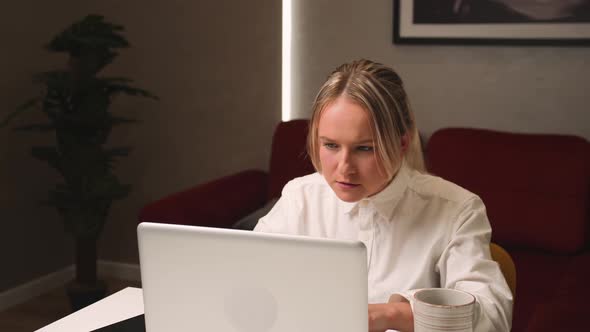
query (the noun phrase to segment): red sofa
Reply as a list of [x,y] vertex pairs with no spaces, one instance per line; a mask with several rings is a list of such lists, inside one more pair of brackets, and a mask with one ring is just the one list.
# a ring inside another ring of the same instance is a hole
[[[446,128],[433,133],[426,147],[426,157],[430,171],[462,186],[480,195],[486,204],[493,229],[493,241],[505,247],[515,261],[517,272],[517,286],[512,331],[574,331],[590,326],[590,306],[584,304],[584,299],[590,299],[590,142],[574,136],[517,134],[476,129]],[[290,179],[314,172],[305,152],[305,143],[308,122],[302,119],[278,124],[273,139],[269,172],[248,170],[187,189],[146,205],[140,212],[139,220],[228,228],[241,218],[265,207],[266,203],[280,195],[281,189]]]
[[196,225],[210,227],[229,228],[241,218],[263,207],[269,201],[280,196],[283,186],[290,180],[296,177],[314,172],[313,167],[307,157],[305,148],[308,125],[308,120],[294,120],[292,121],[279,123],[274,132],[271,150],[271,158],[268,172],[257,170],[247,170],[208,182],[171,195],[146,205],[139,213],[139,221],[155,221],[179,224]]
[[439,130],[432,135],[427,145],[428,171],[458,184],[479,195],[485,203],[493,231],[492,240],[502,246],[511,254],[517,269],[516,291],[513,324],[513,331],[580,331],[590,329],[590,305],[584,302],[590,295],[590,143],[580,137],[560,135],[519,134],[467,128],[449,128]]

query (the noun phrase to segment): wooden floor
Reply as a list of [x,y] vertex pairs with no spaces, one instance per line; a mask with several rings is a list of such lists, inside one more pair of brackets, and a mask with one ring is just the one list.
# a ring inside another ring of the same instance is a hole
[[[71,313],[67,296],[65,290],[65,286],[37,297],[33,299],[0,312],[0,331],[13,332],[32,332],[57,320]],[[127,287],[141,287],[140,282],[136,281],[129,281],[113,279],[106,280],[109,295]]]

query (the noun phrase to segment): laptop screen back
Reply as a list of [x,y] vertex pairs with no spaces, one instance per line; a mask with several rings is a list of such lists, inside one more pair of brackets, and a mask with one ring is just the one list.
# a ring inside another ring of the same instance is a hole
[[262,332],[266,331],[295,332],[323,332],[327,331],[356,332],[367,330],[367,262],[366,250],[362,242],[312,238],[308,237],[258,233],[248,231],[150,223],[141,223],[138,228],[139,251],[146,326],[146,331],[203,331]]

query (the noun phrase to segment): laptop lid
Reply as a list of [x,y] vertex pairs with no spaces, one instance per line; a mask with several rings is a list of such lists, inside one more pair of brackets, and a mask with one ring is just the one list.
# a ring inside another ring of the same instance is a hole
[[141,223],[138,227],[139,254],[144,303],[146,331],[152,331],[287,332],[323,332],[328,331],[351,332],[366,331],[368,324],[367,265],[366,247],[360,242],[252,232],[247,231],[152,223]]

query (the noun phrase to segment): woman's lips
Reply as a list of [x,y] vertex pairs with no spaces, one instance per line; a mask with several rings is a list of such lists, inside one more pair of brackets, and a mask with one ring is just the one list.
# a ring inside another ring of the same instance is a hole
[[337,186],[342,189],[345,190],[355,189],[356,188],[360,186],[360,184],[356,184],[345,182],[336,181]]

